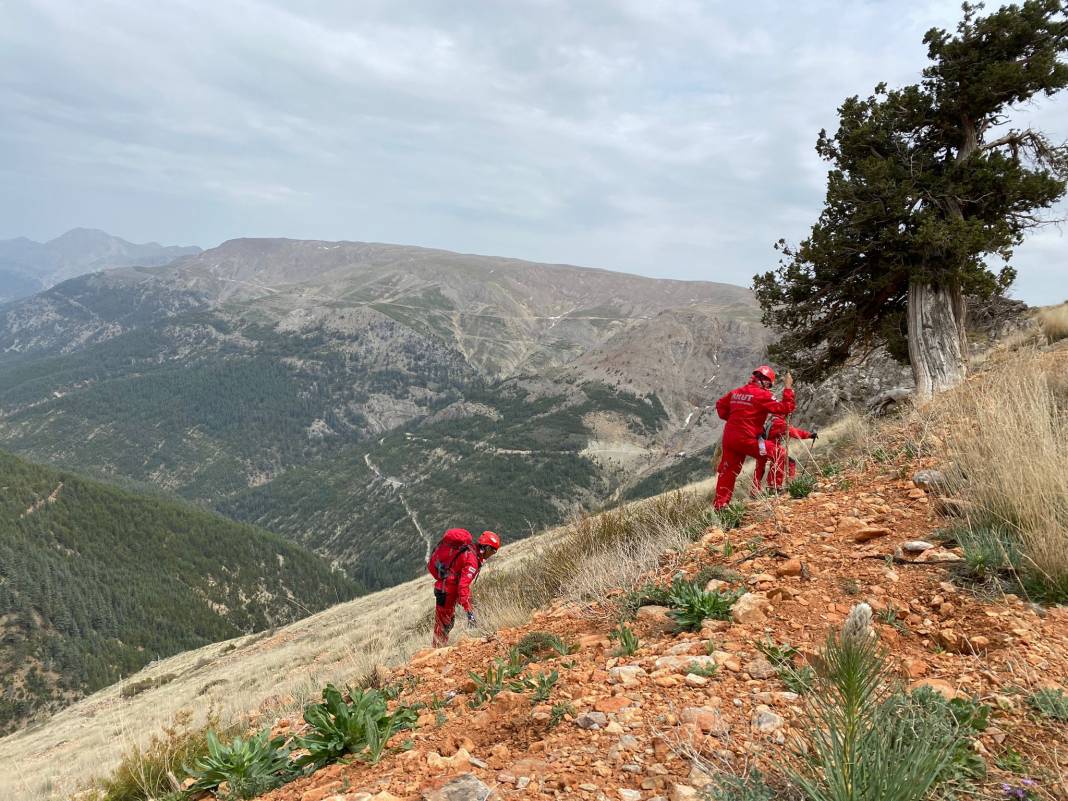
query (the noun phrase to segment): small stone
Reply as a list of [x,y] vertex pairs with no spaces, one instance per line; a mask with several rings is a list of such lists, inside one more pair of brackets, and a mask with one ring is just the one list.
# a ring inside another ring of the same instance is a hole
[[725,581],[717,579],[712,579],[705,585],[705,592],[720,592],[729,588],[729,583]]
[[771,608],[771,604],[766,595],[759,593],[745,593],[732,605],[731,615],[733,622],[744,624],[759,623],[766,619],[767,611]]
[[623,726],[616,721],[610,721],[605,728],[605,732],[612,734],[622,734],[624,730]]
[[935,547],[935,545],[929,542],[922,540],[911,540],[906,542],[901,546],[903,550],[909,553],[922,553]]
[[704,733],[721,734],[729,730],[729,722],[724,719],[718,709],[711,707],[690,707],[682,711],[680,718],[681,723],[695,725]]
[[884,527],[872,526],[867,526],[854,532],[852,536],[854,541],[858,543],[864,543],[877,538],[887,536],[891,533],[890,530]]
[[583,713],[577,716],[574,721],[575,725],[586,730],[595,730],[604,728],[608,722],[607,716],[603,713],[598,711]]
[[912,658],[905,661],[904,665],[905,671],[909,677],[914,679],[919,678],[925,675],[928,669],[928,665],[922,659]]
[[795,557],[788,560],[777,568],[776,573],[780,576],[801,576],[803,569],[802,561],[799,558]]
[[641,801],[642,797],[642,793],[640,791],[629,789],[619,789],[618,792],[621,801]]
[[708,678],[695,674],[691,673],[686,675],[685,682],[689,687],[705,687],[709,682]]
[[620,684],[627,688],[635,688],[639,686],[639,678],[647,675],[646,671],[641,667],[637,665],[625,665],[612,668],[608,671],[611,683],[616,684]]
[[516,779],[515,783],[517,790],[523,790],[531,783],[531,778],[527,776],[521,776]]
[[784,724],[784,719],[765,705],[758,705],[754,711],[752,718],[752,726],[754,730],[763,733],[770,733],[775,732],[782,728]]
[[636,614],[637,621],[643,621],[662,629],[666,630],[674,628],[674,621],[670,615],[670,609],[667,607],[650,605],[640,607]]
[[617,695],[599,699],[594,704],[594,708],[597,712],[610,713],[617,713],[630,706],[635,703],[625,696]]
[[658,658],[655,663],[656,670],[671,670],[682,673],[688,673],[694,665],[701,667],[708,667],[717,665],[714,657],[706,654],[700,654],[696,655],[671,655]]
[[423,798],[427,801],[485,801],[492,795],[492,791],[472,773],[465,773],[446,783],[437,789],[423,791]]
[[776,675],[778,670],[764,657],[759,657],[749,662],[744,666],[744,670],[754,679],[766,679]]
[[672,785],[669,797],[669,801],[696,801],[697,797],[697,790],[693,787],[688,785],[676,783]]

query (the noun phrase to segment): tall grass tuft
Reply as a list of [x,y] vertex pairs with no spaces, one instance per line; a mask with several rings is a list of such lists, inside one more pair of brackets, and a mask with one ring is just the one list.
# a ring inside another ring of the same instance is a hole
[[1040,310],[1036,316],[1040,328],[1049,343],[1068,338],[1068,302],[1057,306],[1048,307]]
[[969,521],[973,527],[992,527],[1009,533],[1019,546],[1019,568],[1026,587],[1041,599],[1053,601],[1068,598],[1068,469],[1064,466],[1068,447],[1068,384],[1036,354],[1019,356],[974,378],[961,387],[936,400],[932,413],[942,416],[954,433],[946,444],[958,478],[956,490],[975,510]]
[[861,603],[854,608],[840,632],[829,635],[817,672],[816,684],[808,702],[809,725],[805,727],[806,747],[790,771],[791,779],[811,801],[919,801],[937,784],[964,739],[950,717],[927,715],[903,694],[871,629],[871,608]]

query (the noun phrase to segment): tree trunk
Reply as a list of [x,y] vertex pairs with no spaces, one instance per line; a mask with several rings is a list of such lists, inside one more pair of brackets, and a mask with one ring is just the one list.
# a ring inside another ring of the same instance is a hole
[[913,280],[909,284],[908,307],[908,335],[909,355],[915,381],[917,397],[922,400],[958,384],[964,379],[966,371],[965,304],[960,287],[944,287]]

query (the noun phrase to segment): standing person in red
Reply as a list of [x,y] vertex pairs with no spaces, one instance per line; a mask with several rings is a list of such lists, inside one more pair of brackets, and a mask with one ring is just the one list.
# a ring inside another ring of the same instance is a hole
[[471,586],[477,577],[483,564],[500,548],[501,541],[498,535],[491,531],[484,531],[475,544],[469,530],[454,528],[447,531],[432,553],[427,566],[430,573],[435,579],[434,592],[436,601],[433,645],[438,648],[446,644],[455,620],[455,610],[458,603],[466,612],[469,623],[476,624],[476,619],[471,606]]
[[[770,366],[764,365],[754,371],[748,384],[727,393],[716,402],[717,413],[725,422],[722,444],[722,455],[719,466],[714,508],[721,509],[730,503],[736,480],[747,456],[757,459],[761,456],[759,441],[763,436],[766,419],[769,414],[789,415],[795,408],[792,374],[787,373],[784,383],[783,401],[776,401],[771,392],[776,376]],[[768,458],[777,459],[778,445],[768,440],[765,444]]]
[[[784,442],[787,437],[800,440],[807,439],[815,441],[818,436],[816,431],[808,431],[788,425],[784,415],[773,415],[766,430],[765,440],[776,443],[778,462],[774,462],[768,480],[769,489],[781,489],[786,478],[793,479],[796,474],[796,462],[792,457],[788,457]],[[759,495],[762,490],[761,483],[769,456],[757,457],[752,495]]]

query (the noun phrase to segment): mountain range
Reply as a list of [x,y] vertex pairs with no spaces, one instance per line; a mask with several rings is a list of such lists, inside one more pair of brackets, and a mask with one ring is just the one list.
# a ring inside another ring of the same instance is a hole
[[76,228],[43,244],[23,237],[9,240],[0,240],[0,302],[28,296],[78,275],[115,267],[134,265],[159,265],[166,264],[181,256],[199,253],[199,247],[163,246],[156,243],[135,244],[96,229]]
[[700,451],[714,442],[720,421],[701,410],[763,358],[766,336],[750,291],[728,284],[654,279],[600,270],[382,244],[241,238],[159,267],[131,266],[78,277],[0,308],[0,444],[21,455],[134,487],[173,494],[307,545],[369,588],[387,586],[419,573],[428,547],[447,525],[494,528],[513,539],[619,497],[631,485],[674,465],[675,453]]

